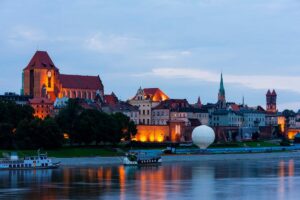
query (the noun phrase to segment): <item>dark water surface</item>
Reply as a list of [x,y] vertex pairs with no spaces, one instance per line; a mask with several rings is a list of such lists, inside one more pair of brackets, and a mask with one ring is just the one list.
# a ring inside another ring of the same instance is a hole
[[181,199],[203,199],[207,200],[216,199],[228,200],[237,199],[247,199],[251,200],[264,199],[300,199],[300,161],[292,159],[288,160],[269,160],[229,161],[191,162],[168,164],[156,167],[144,167],[140,168],[136,167],[112,166],[98,167],[64,167],[59,169],[51,170],[0,171],[0,199],[143,199],[170,199],[174,200]]

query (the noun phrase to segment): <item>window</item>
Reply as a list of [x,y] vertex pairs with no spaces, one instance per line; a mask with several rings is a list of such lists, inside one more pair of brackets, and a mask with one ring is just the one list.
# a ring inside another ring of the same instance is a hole
[[48,77],[48,88],[51,88],[51,77]]

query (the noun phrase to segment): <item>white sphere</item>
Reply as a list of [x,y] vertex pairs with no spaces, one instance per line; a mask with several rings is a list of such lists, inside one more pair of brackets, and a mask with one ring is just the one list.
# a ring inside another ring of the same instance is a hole
[[192,133],[192,139],[193,143],[199,147],[201,149],[205,149],[214,142],[215,138],[215,134],[213,129],[208,126],[204,125],[202,125],[195,128],[194,129]]

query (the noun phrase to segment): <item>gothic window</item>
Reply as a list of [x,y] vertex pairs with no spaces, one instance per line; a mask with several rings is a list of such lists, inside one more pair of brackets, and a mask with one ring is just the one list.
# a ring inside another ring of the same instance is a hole
[[51,77],[48,77],[48,88],[51,88]]

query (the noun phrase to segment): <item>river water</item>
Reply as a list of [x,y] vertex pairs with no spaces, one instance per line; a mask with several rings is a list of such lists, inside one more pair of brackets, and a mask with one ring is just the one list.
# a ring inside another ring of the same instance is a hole
[[300,161],[292,159],[287,159],[283,160],[247,160],[223,161],[168,163],[154,167],[126,167],[122,166],[64,167],[52,170],[0,171],[0,199],[134,199],[152,199],[156,200],[165,199],[203,199],[207,200],[220,199],[224,200],[241,199],[257,200],[260,199],[280,199],[284,200],[291,199],[300,199],[299,189],[300,187]]

